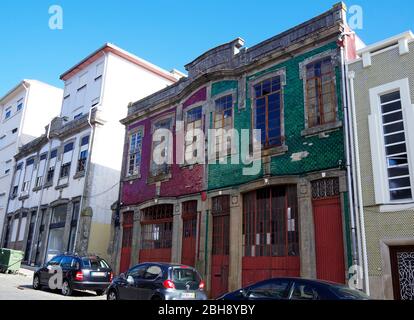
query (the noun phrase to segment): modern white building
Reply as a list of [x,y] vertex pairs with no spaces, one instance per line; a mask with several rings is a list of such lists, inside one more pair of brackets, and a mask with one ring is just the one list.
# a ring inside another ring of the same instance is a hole
[[2,229],[14,166],[15,166],[14,155],[18,152],[18,148],[34,139],[44,132],[45,127],[53,117],[57,116],[59,113],[63,91],[60,89],[36,80],[23,80],[5,94],[0,100],[0,205],[0,231]]
[[12,184],[12,191],[7,212],[7,220],[2,235],[3,245],[25,251],[25,262],[29,264],[40,264],[58,253],[64,252],[93,253],[107,258],[112,212],[110,206],[118,200],[120,175],[124,142],[124,129],[119,120],[126,116],[128,103],[140,99],[177,81],[179,77],[177,73],[164,70],[111,44],[106,44],[60,76],[64,83],[64,91],[60,116],[53,119],[42,136],[22,147],[17,155]]

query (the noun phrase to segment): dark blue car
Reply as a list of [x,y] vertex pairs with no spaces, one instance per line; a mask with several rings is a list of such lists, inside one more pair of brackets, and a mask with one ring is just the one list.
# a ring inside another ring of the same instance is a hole
[[266,280],[257,283],[230,293],[228,293],[218,298],[217,300],[242,300],[246,301],[253,300],[370,300],[367,295],[360,291],[352,289],[344,285],[326,281],[315,280],[296,278],[274,278]]

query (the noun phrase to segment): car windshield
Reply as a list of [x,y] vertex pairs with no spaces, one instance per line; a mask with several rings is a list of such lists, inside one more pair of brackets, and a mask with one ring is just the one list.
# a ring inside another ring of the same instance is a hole
[[360,291],[356,290],[347,287],[337,286],[339,287],[334,287],[334,289],[340,297],[342,299],[361,300],[365,300],[369,299],[369,296],[364,293]]
[[106,262],[105,260],[96,258],[83,258],[82,261],[84,268],[88,268],[94,270],[101,268],[109,268],[109,266]]
[[193,269],[189,268],[183,268],[179,267],[181,268],[174,268],[172,271],[172,281],[176,283],[199,282],[201,281],[200,277],[197,272]]

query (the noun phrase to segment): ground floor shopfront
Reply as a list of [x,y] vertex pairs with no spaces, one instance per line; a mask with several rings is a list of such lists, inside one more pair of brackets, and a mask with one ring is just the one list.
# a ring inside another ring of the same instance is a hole
[[114,229],[113,255],[112,260],[117,272],[123,272],[136,263],[149,261],[182,263],[194,266],[201,272],[206,281],[211,296],[215,297],[221,294],[267,278],[279,276],[298,276],[322,279],[345,283],[349,264],[348,225],[346,194],[346,181],[344,172],[335,170],[324,173],[317,173],[302,177],[273,177],[236,187],[173,199],[162,198],[154,199],[138,205],[121,208],[119,228]]
[[24,256],[23,263],[30,265],[40,265],[48,261],[56,255],[66,252],[71,252],[86,253],[90,244],[91,239],[96,237],[90,237],[92,221],[92,210],[88,208],[80,212],[81,197],[75,197],[71,199],[60,199],[42,207],[22,208],[15,212],[7,214],[3,231],[2,247],[24,251]]

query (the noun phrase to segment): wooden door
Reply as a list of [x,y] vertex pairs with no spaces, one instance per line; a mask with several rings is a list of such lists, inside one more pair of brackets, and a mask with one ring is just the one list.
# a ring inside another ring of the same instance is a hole
[[123,219],[122,238],[121,260],[120,265],[120,273],[124,273],[129,269],[131,261],[131,253],[133,234],[133,212],[124,213]]
[[332,281],[338,283],[345,283],[345,265],[343,235],[343,227],[341,209],[341,205],[339,193],[339,181],[336,179],[325,179],[317,181],[312,185],[313,191],[313,208],[315,235],[316,263],[317,275],[317,279]]
[[211,284],[211,297],[215,298],[228,291],[229,263],[229,244],[230,222],[230,207],[229,196],[220,196],[212,199],[213,203],[212,209],[213,221],[212,250]]
[[182,242],[182,251],[181,264],[187,265],[195,267],[196,248],[197,228],[197,201],[189,201],[183,203],[182,212],[183,225]]

